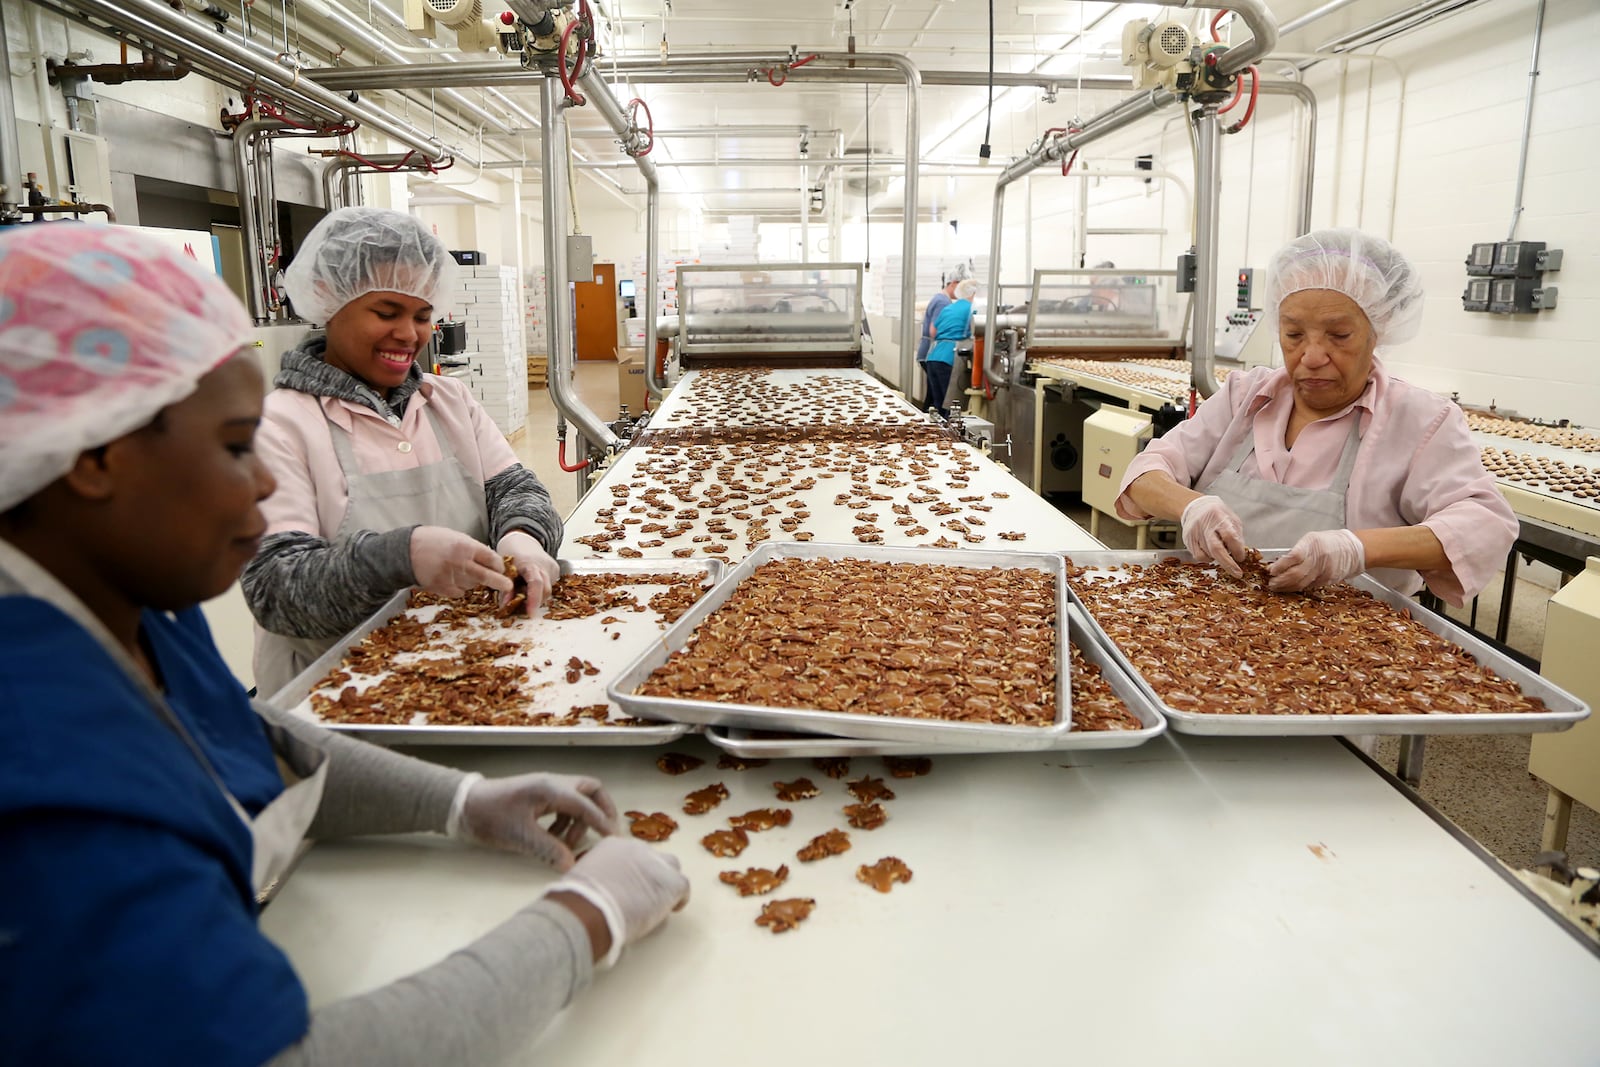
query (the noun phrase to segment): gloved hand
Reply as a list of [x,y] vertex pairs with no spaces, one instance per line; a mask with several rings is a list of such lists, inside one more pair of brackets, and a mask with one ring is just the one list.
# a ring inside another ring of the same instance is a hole
[[[590,777],[532,773],[505,778],[485,779],[480,775],[469,775],[459,791],[446,829],[450,836],[500,850],[532,854],[563,872],[572,868],[575,862],[574,852],[590,829],[602,836],[618,833],[618,810],[598,779]],[[555,816],[548,826],[540,825],[539,818]]]
[[682,908],[689,899],[690,883],[682,873],[677,858],[633,838],[611,837],[598,842],[549,892],[570,891],[590,901],[605,917],[612,941],[611,949],[600,963],[601,967],[613,964],[624,946],[639,941],[663,922],[671,912]]
[[1338,583],[1361,573],[1366,567],[1364,547],[1359,538],[1349,529],[1310,532],[1298,540],[1291,550],[1269,566],[1269,589],[1276,592],[1291,592]]
[[503,574],[503,562],[491,547],[467,535],[445,527],[424,525],[413,529],[410,542],[410,559],[416,584],[428,592],[445,597],[456,597],[480,586],[486,586],[499,592],[509,593],[513,582]]
[[1203,495],[1193,500],[1184,508],[1180,518],[1184,543],[1196,560],[1202,562],[1214,562],[1219,568],[1236,577],[1243,577],[1243,571],[1239,564],[1245,557],[1247,551],[1241,519],[1219,497]]
[[526,612],[530,614],[547,599],[554,584],[560,577],[559,565],[531,535],[520,531],[513,531],[504,535],[497,544],[497,551],[503,556],[511,556],[526,587]]

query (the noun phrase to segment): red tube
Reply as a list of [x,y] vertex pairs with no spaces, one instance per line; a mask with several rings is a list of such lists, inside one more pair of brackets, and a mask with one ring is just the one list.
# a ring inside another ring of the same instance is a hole
[[1218,115],[1224,114],[1233,109],[1239,102],[1241,98],[1244,85],[1244,79],[1242,76],[1236,80],[1234,94],[1227,104],[1218,109]]
[[1235,124],[1225,130],[1226,133],[1235,134],[1241,131],[1251,120],[1257,103],[1259,86],[1259,72],[1257,67],[1253,65],[1248,67],[1251,83],[1251,91],[1244,116]]
[[819,58],[818,54],[813,54],[799,59],[792,63],[765,70],[769,83],[775,87],[783,85],[786,81],[789,72]]
[[1228,14],[1228,9],[1220,9],[1210,22],[1210,30],[1213,42],[1220,42],[1220,36],[1217,28],[1221,18]]
[[569,465],[566,460],[565,451],[566,442],[564,438],[559,440],[558,447],[558,464],[562,470],[570,473],[575,472],[582,471],[590,465],[590,461],[586,459],[575,465]]
[[[568,44],[573,31],[584,25],[584,19],[580,16],[569,23],[562,33],[558,50],[558,70],[563,87],[567,97],[574,106],[583,106],[586,102],[585,97],[577,91],[574,84],[582,75],[587,54],[589,36],[587,32],[579,35],[576,56],[571,71],[568,70],[566,58]],[[583,3],[582,10],[587,13],[587,4]]]

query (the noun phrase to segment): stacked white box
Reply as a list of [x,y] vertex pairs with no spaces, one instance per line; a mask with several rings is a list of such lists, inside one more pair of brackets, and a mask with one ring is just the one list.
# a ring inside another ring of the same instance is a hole
[[545,273],[541,268],[529,271],[523,287],[523,297],[525,309],[525,344],[529,355],[549,355],[549,335],[546,320],[548,313],[547,287]]
[[481,265],[462,267],[450,303],[455,318],[466,323],[468,372],[464,380],[503,434],[510,435],[526,426],[527,419],[527,363],[525,303],[516,268]]

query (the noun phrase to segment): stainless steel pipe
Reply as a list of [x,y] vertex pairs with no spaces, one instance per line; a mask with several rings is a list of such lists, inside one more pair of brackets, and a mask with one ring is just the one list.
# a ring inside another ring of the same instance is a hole
[[1196,278],[1192,304],[1193,313],[1191,353],[1192,383],[1204,399],[1217,392],[1214,358],[1217,295],[1220,173],[1220,125],[1215,104],[1207,104],[1192,116],[1196,129],[1196,232],[1195,236]]
[[541,145],[541,165],[551,179],[541,182],[547,298],[547,319],[550,339],[548,387],[559,414],[573,423],[582,437],[604,450],[614,450],[620,440],[578,396],[571,380],[573,369],[573,311],[569,291],[569,269],[567,254],[570,212],[567,182],[558,179],[570,148],[567,141],[563,91],[555,78],[547,78],[541,86],[541,117],[544,134]]

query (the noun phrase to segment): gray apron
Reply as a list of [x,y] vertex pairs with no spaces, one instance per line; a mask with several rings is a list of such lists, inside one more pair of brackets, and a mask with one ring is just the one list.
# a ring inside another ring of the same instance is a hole
[[[1228,464],[1207,486],[1197,487],[1202,492],[1217,496],[1235,512],[1243,524],[1246,544],[1258,549],[1290,549],[1306,533],[1346,528],[1346,501],[1350,479],[1361,443],[1360,418],[1356,416],[1328,489],[1316,490],[1288,486],[1262,478],[1246,477],[1239,471],[1254,451],[1253,425]],[[1423,584],[1414,570],[1376,569],[1368,572],[1373,578],[1409,596]]]
[[[357,463],[349,433],[329,420],[332,444],[346,482],[348,504],[342,521],[330,543],[349,537],[361,530],[385,531],[412,525],[444,526],[485,542],[490,531],[483,483],[469,473],[456,456],[429,407],[423,410],[442,454],[438,462],[409,469],[362,473]],[[264,631],[258,626],[253,666],[259,695],[270,699],[341,638],[299,638]],[[413,446],[409,440],[396,445],[401,452],[410,452]]]
[[286,788],[252,819],[229,792],[215,768],[179,718],[129,654],[70,590],[26,555],[0,539],[0,592],[23,594],[49,602],[85,629],[145,695],[158,719],[178,736],[250,831],[252,842],[252,887],[259,901],[269,894],[299,856],[306,832],[318,811],[325,784],[328,758],[324,751],[263,720]]

